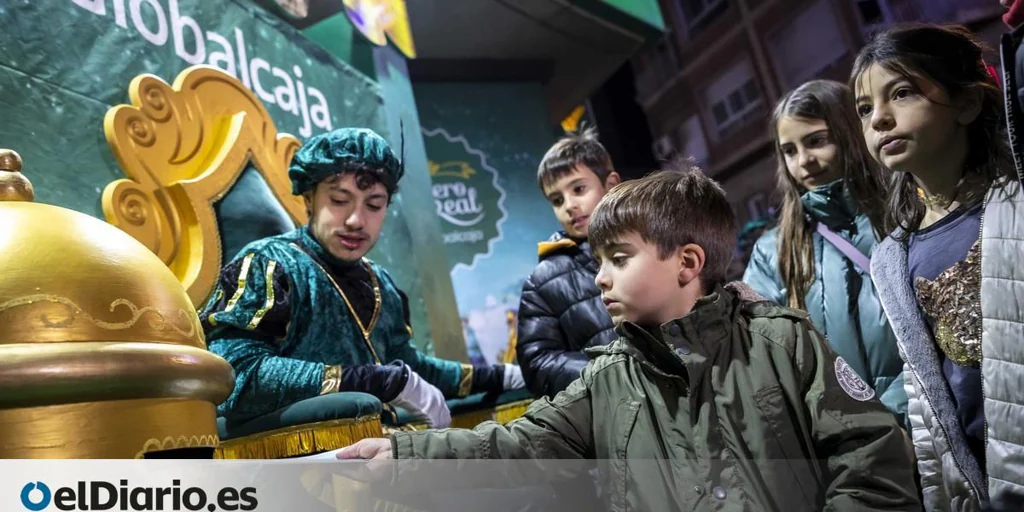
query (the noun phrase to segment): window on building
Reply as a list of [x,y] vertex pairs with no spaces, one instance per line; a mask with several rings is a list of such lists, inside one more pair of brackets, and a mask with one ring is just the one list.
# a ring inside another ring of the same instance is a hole
[[848,53],[848,46],[842,35],[839,19],[832,7],[832,2],[828,0],[818,0],[790,21],[770,34],[767,41],[774,69],[781,85],[787,90],[794,88],[807,81],[818,77],[828,68]]
[[744,60],[721,75],[705,89],[705,104],[710,106],[710,113],[715,123],[719,137],[725,136],[733,130],[745,124],[761,104],[762,100],[759,88],[749,61]]
[[695,32],[705,27],[709,24],[726,10],[728,6],[727,0],[679,0],[679,4],[691,35]]

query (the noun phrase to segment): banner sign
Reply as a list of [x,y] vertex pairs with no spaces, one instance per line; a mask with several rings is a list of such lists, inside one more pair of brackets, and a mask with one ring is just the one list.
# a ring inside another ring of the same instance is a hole
[[454,269],[462,266],[472,270],[478,258],[485,258],[490,255],[492,245],[502,239],[501,225],[508,216],[504,206],[506,194],[500,185],[498,172],[488,165],[486,156],[483,152],[473,149],[463,135],[453,136],[443,129],[422,128],[424,136],[436,213],[441,221],[446,253]]
[[[336,58],[273,15],[248,0],[37,0],[5,3],[0,16],[5,22],[0,37],[0,113],[4,119],[18,121],[0,124],[0,136],[5,146],[21,152],[28,170],[75,167],[76,174],[46,173],[36,185],[40,200],[96,214],[101,188],[114,177],[102,134],[103,116],[110,106],[128,102],[128,85],[137,76],[148,72],[170,83],[183,69],[196,64],[214,65],[239,79],[265,104],[279,131],[305,138],[345,125],[361,125],[380,130],[384,127],[381,95],[377,84]],[[73,164],[52,149],[60,146],[66,155],[76,155]]]
[[[330,131],[335,124],[328,101],[323,91],[330,85],[324,78],[322,69],[310,69],[313,60],[289,54],[295,50],[279,44],[267,49],[247,44],[245,25],[253,25],[252,14],[226,4],[227,9],[209,8],[215,2],[200,4],[194,0],[72,0],[73,4],[99,17],[89,21],[99,25],[108,24],[108,29],[127,29],[137,44],[143,42],[156,47],[170,47],[185,65],[209,64],[222,69],[239,79],[268,106],[276,106],[277,112],[289,114],[299,136],[308,137],[315,132]],[[312,83],[304,83],[303,77],[312,78]],[[234,27],[225,26],[233,17]]]

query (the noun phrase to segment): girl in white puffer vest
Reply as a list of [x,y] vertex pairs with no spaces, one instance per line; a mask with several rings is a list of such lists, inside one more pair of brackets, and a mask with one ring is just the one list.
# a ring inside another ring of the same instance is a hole
[[1024,317],[1016,297],[1024,297],[1024,269],[1017,260],[1024,249],[1024,203],[1006,139],[1001,92],[982,58],[982,47],[965,28],[915,25],[893,28],[878,35],[858,55],[851,80],[867,146],[875,159],[894,172],[886,212],[890,225],[898,226],[874,251],[871,262],[873,280],[905,361],[904,378],[925,506],[929,510],[1024,510],[1024,384]]

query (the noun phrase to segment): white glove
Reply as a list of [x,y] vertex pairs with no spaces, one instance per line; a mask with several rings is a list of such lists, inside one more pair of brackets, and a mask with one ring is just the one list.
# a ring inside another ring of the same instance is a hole
[[516,365],[508,364],[504,364],[503,383],[503,391],[506,391],[525,388],[526,384],[520,367]]
[[451,422],[450,412],[443,395],[439,389],[424,380],[406,365],[406,370],[409,376],[406,384],[402,391],[391,403],[424,418],[430,428],[447,428]]

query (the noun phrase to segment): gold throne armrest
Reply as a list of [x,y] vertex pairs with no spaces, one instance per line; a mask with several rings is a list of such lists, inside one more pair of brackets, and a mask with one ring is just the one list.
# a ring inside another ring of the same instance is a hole
[[171,85],[151,74],[138,75],[129,85],[130,105],[117,105],[108,111],[104,120],[104,132],[112,152],[127,177],[108,184],[103,193],[102,205],[107,221],[132,235],[160,257],[184,285],[194,305],[199,308],[214,288],[222,265],[221,236],[213,205],[226,195],[250,162],[261,175],[277,199],[295,223],[304,224],[308,218],[301,198],[292,195],[286,171],[291,159],[300,146],[300,141],[292,135],[278,132],[264,105],[240,81],[214,66],[192,66],[180,73]]

